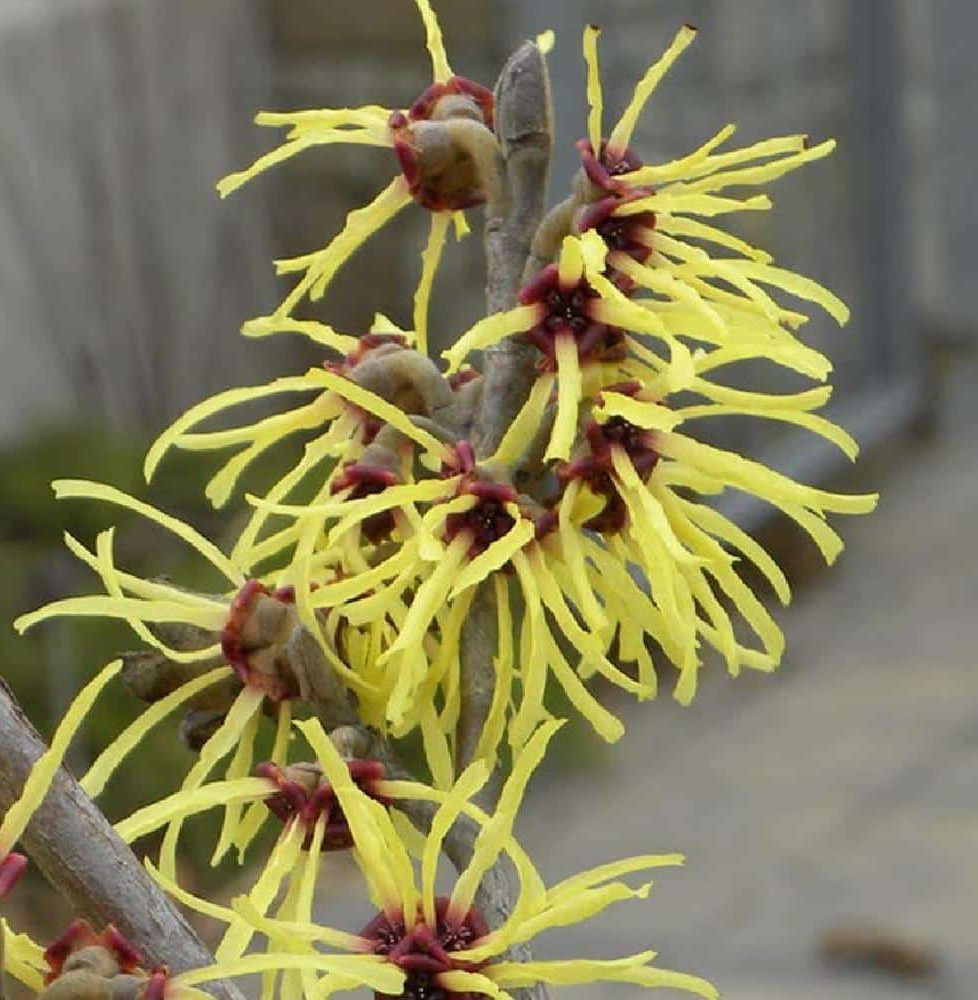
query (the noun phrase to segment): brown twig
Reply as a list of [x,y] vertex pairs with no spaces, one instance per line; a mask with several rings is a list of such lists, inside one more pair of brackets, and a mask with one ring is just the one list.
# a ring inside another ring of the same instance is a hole
[[[505,163],[506,197],[487,203],[486,236],[487,310],[490,314],[514,307],[534,236],[543,217],[553,141],[550,83],[546,62],[537,44],[527,41],[509,58],[501,73],[495,89],[496,128]],[[496,611],[492,590],[484,584],[477,592],[464,627],[461,642],[460,718],[456,731],[456,767],[459,771],[473,758],[491,706],[495,682],[494,655],[498,646]],[[485,458],[493,454],[527,399],[535,379],[536,348],[512,337],[485,351],[481,397],[470,437],[478,457]],[[490,926],[497,927],[511,914],[516,897],[513,868],[502,859],[483,877],[477,901]],[[445,844],[446,853],[460,871],[471,857],[472,834],[456,824]],[[523,1000],[548,996],[544,985],[514,991]],[[527,962],[532,956],[525,944],[512,947],[510,958]]]
[[[549,77],[544,57],[535,43],[527,41],[506,62],[496,86],[497,132],[505,161],[507,197],[487,206],[486,239],[487,285],[487,311],[492,314],[515,306],[523,268],[544,210],[552,144],[552,114]],[[484,457],[493,453],[527,398],[534,379],[535,349],[512,338],[486,351],[483,369],[483,393],[473,432],[473,442],[477,455]]]
[[[28,855],[77,915],[99,926],[113,923],[152,965],[166,964],[175,972],[212,965],[213,959],[182,915],[178,913],[127,846],[65,768],[61,769],[54,779],[49,794],[29,824],[21,841]],[[5,813],[18,798],[33,764],[46,749],[43,741],[23,713],[5,682],[0,678],[0,814]],[[235,985],[220,980],[207,987],[214,996],[228,1000],[243,1000]]]

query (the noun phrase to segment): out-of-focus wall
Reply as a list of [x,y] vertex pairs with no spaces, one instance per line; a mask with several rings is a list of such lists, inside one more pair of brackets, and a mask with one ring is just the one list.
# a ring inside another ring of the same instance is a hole
[[255,5],[232,0],[31,0],[0,5],[0,432],[5,441],[39,423],[103,417],[136,430],[151,430],[205,393],[255,375],[258,356],[237,349],[236,327],[271,295],[265,222],[260,201],[234,212],[216,198],[213,182],[254,151],[247,109],[264,100],[269,72]]
[[957,338],[978,338],[978,200],[975,194],[975,179],[978,174],[978,141],[975,129],[978,74],[973,42],[978,29],[978,7],[966,0],[933,0],[925,5],[911,0],[901,0],[904,48],[908,76],[904,99],[913,160],[910,182],[915,258],[917,265],[919,300],[925,320],[943,334]]

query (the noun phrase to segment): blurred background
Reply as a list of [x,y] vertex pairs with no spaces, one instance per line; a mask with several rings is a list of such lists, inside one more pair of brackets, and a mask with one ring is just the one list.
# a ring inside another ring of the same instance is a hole
[[[805,435],[731,423],[721,439],[810,482],[882,491],[879,514],[841,527],[849,545],[837,568],[824,575],[808,542],[746,501],[727,508],[774,548],[797,585],[797,602],[782,618],[790,650],[778,676],[732,680],[712,669],[694,706],[618,704],[629,732],[612,750],[575,730],[532,794],[520,831],[552,879],[601,860],[648,851],[686,851],[687,870],[662,877],[650,903],[621,907],[590,927],[542,944],[541,954],[611,955],[656,946],[663,965],[709,975],[730,999],[973,998],[978,962],[978,682],[972,637],[978,581],[978,466],[975,461],[978,198],[975,193],[978,5],[962,0],[445,0],[437,4],[455,70],[487,84],[518,40],[553,26],[557,145],[551,202],[564,196],[585,117],[580,32],[584,22],[600,23],[607,105],[616,110],[683,20],[701,26],[699,40],[660,89],[634,143],[648,161],[683,154],[730,121],[743,142],[794,131],[840,140],[837,155],[774,185],[775,212],[754,215],[739,232],[839,293],[853,308],[853,322],[841,332],[820,316],[805,329],[836,364],[834,414],[865,447],[855,472]],[[111,516],[80,504],[54,506],[48,483],[57,476],[91,476],[146,495],[139,468],[146,443],[185,406],[226,386],[263,381],[319,361],[301,341],[245,342],[236,329],[280,298],[269,260],[324,246],[350,208],[366,203],[390,178],[390,153],[334,147],[293,160],[222,204],[213,183],[274,142],[250,123],[255,109],[408,103],[431,79],[418,17],[409,0],[5,0],[0,11],[0,555],[7,570],[0,619],[91,584],[60,544],[65,528],[89,541]],[[85,676],[133,640],[122,630],[57,623],[22,639],[0,630],[1,668],[45,734]],[[407,325],[426,218],[410,211],[360,252],[330,291],[323,308],[336,328],[360,333],[378,308]],[[476,232],[441,271],[434,295],[435,327],[446,340],[481,314],[482,261]],[[106,808],[113,817],[172,787],[186,762],[171,729],[147,749],[157,763],[115,781]],[[229,525],[198,500],[207,465],[172,460],[153,499],[220,538]],[[121,524],[120,562],[194,584],[172,547]],[[136,706],[120,693],[76,750],[77,766]],[[55,897],[38,893],[29,912],[13,915],[44,938],[66,921]],[[342,859],[330,859],[331,912],[347,918],[355,881]],[[188,877],[205,887],[214,876],[190,858]]]

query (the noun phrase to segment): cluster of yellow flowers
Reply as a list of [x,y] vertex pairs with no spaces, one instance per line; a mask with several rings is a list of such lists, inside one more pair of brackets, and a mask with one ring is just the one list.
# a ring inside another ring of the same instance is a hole
[[[105,593],[62,600],[18,619],[20,631],[58,614],[118,618],[169,661],[197,668],[190,679],[147,710],[103,751],[81,783],[95,797],[150,728],[218,682],[235,681],[236,695],[177,792],[121,821],[116,828],[127,842],[165,830],[154,877],[173,898],[227,925],[213,968],[157,977],[154,996],[190,996],[207,979],[264,973],[265,996],[318,997],[364,985],[383,996],[508,996],[507,987],[616,981],[717,995],[708,982],[652,967],[653,952],[602,961],[507,961],[505,952],[546,929],[585,920],[614,902],[647,895],[651,882],[631,888],[621,876],[683,861],[679,855],[648,855],[598,867],[547,888],[512,832],[527,783],[559,726],[544,698],[551,679],[603,739],[615,741],[624,727],[587,688],[595,673],[643,699],[657,693],[653,648],[675,670],[675,697],[692,700],[705,647],[718,651],[730,671],[775,669],[784,649],[782,631],[736,569],[741,558],[757,568],[783,603],[791,597],[785,575],[756,541],[702,499],[738,489],[767,501],[807,531],[830,563],[843,545],[825,515],[869,512],[876,499],[818,490],[684,433],[687,422],[738,414],[795,424],[856,455],[852,437],[817,413],[830,397],[828,385],[782,396],[734,388],[714,380],[728,366],[763,360],[824,384],[832,365],[796,335],[808,316],[775,302],[769,287],[816,304],[844,324],[846,306],[818,284],[774,265],[770,256],[704,219],[772,207],[766,195],[739,196],[728,191],[762,185],[833,150],[794,134],[720,152],[735,130],[729,125],[681,160],[645,166],[630,145],[639,116],[661,79],[696,34],[686,26],[640,81],[619,120],[605,132],[595,27],[583,33],[590,115],[579,150],[583,167],[549,263],[526,275],[517,305],[478,322],[445,350],[446,371],[427,355],[428,304],[451,224],[464,236],[466,209],[494,197],[493,94],[452,72],[429,0],[417,0],[433,65],[433,85],[406,111],[376,107],[258,115],[258,124],[289,127],[285,143],[218,186],[223,196],[262,171],[312,146],[337,142],[392,148],[398,176],[321,250],[276,265],[299,280],[275,312],[245,324],[246,336],[301,332],[330,354],[321,367],[254,387],[231,389],[195,406],[164,432],[146,455],[147,480],[171,449],[233,451],[206,488],[215,507],[228,503],[253,460],[297,432],[309,435],[302,458],[262,497],[247,495],[253,509],[229,553],[181,521],[110,486],[75,480],[54,483],[58,497],[95,499],[137,512],[189,545],[227,581],[224,595],[203,595],[127,573],[115,564],[111,529],[90,547],[67,535],[68,548],[99,575]],[[379,314],[369,332],[354,337],[294,314],[305,300],[317,300],[362,242],[412,202],[432,216],[409,332]],[[366,725],[395,740],[419,730],[433,783],[393,780],[380,762],[346,758],[317,719],[295,720],[309,693],[288,656],[296,633],[311,635]],[[211,808],[224,810],[215,863],[235,848],[240,860],[271,815],[282,821],[282,832],[252,888],[226,906],[194,897],[177,883],[177,851],[184,821]],[[467,438],[482,379],[465,361],[511,337],[537,348],[536,380],[522,409],[492,455],[477,455]],[[462,629],[479,592],[492,597],[497,627],[492,700],[472,763],[459,762],[456,741],[464,680]],[[378,914],[358,935],[317,924],[311,903],[323,849],[351,848]],[[20,801],[0,826],[0,894],[10,888],[23,863],[11,851],[94,696],[120,669],[113,663],[82,693]],[[483,875],[505,855],[519,874],[520,894],[502,925],[489,927],[476,898]],[[435,879],[443,841],[460,818],[475,825],[474,844],[450,896],[436,896]],[[34,988],[57,965],[26,937],[7,932],[6,968]],[[207,420],[243,405],[297,394],[309,401],[227,429],[200,430]],[[491,816],[474,804],[505,747],[513,765]],[[173,648],[158,625],[190,625],[202,638],[198,648]],[[429,803],[434,817],[424,836],[395,807],[406,802]],[[271,761],[254,768],[258,731],[269,722],[275,730]],[[264,953],[246,954],[257,934],[269,942]],[[738,615],[757,639],[742,638]]]

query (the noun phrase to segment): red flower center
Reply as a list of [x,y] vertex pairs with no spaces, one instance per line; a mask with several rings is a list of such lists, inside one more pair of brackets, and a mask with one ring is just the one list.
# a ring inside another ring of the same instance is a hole
[[624,357],[625,349],[624,331],[616,327],[611,327],[594,317],[594,305],[600,300],[598,292],[583,278],[571,287],[561,286],[558,265],[549,265],[520,291],[519,300],[523,305],[540,304],[542,314],[541,319],[524,336],[544,354],[540,367],[544,371],[556,371],[556,337],[569,334],[576,342],[581,363],[590,360],[610,361]]
[[[373,944],[373,954],[383,955],[407,974],[404,990],[399,997],[411,1000],[467,1000],[482,995],[450,991],[438,983],[439,974],[455,970],[476,972],[485,967],[488,961],[472,962],[455,956],[456,952],[464,951],[488,933],[488,926],[479,912],[473,908],[460,920],[451,918],[448,913],[449,899],[440,897],[435,900],[435,926],[429,926],[420,915],[412,930],[408,932],[402,919],[393,919],[382,912],[361,931],[361,936]],[[375,994],[379,998],[387,995]]]
[[[389,470],[376,466],[359,463],[348,463],[340,474],[335,477],[330,487],[330,493],[335,494],[345,489],[351,489],[347,499],[354,500],[378,494],[388,487],[400,483],[399,478]],[[365,538],[373,544],[378,544],[392,532],[395,526],[395,516],[393,510],[387,510],[370,516],[361,522],[361,531]]]
[[590,140],[582,139],[575,143],[581,155],[583,168],[589,180],[598,187],[612,194],[621,194],[629,192],[629,188],[616,178],[638,169],[642,166],[642,161],[630,148],[618,149],[609,149],[607,140],[602,141],[600,151],[596,155]]
[[[585,431],[588,449],[587,453],[558,468],[558,477],[565,482],[575,479],[583,480],[594,494],[604,497],[606,502],[601,512],[584,524],[586,529],[605,534],[613,534],[621,530],[627,522],[627,508],[615,485],[612,447],[618,447],[625,452],[639,476],[644,479],[655,467],[660,457],[654,446],[652,433],[615,415],[604,423],[590,422]],[[640,388],[636,382],[608,388],[624,393],[633,394]]]
[[515,489],[510,485],[479,479],[473,450],[468,441],[461,441],[454,447],[454,459],[443,466],[442,473],[445,478],[461,475],[461,480],[457,490],[457,496],[468,495],[475,496],[477,503],[469,510],[449,515],[445,520],[444,540],[450,542],[463,532],[467,532],[472,540],[466,555],[471,559],[483,552],[494,542],[505,536],[516,525],[516,518],[506,509],[507,505],[517,503],[518,495]]
[[[576,232],[582,233],[592,229],[598,233],[610,251],[624,253],[640,263],[644,263],[653,252],[649,242],[648,233],[655,228],[657,220],[654,211],[645,211],[630,215],[617,216],[613,213],[620,206],[652,194],[652,188],[633,189],[626,195],[611,195],[589,205],[578,217],[574,227]],[[626,276],[611,268],[608,275],[624,293],[630,293],[635,284]]]
[[[323,851],[345,850],[353,846],[354,841],[347,821],[334,790],[318,768],[308,765],[294,765],[284,769],[273,763],[268,762],[257,765],[256,774],[274,781],[278,790],[265,800],[266,806],[283,824],[296,820],[307,830],[302,849],[307,850],[311,847],[315,825],[321,817],[326,816],[326,827],[322,847]],[[376,792],[376,783],[386,777],[385,767],[381,762],[366,760],[350,760],[348,765],[353,782],[367,795],[386,806],[390,801]]]

